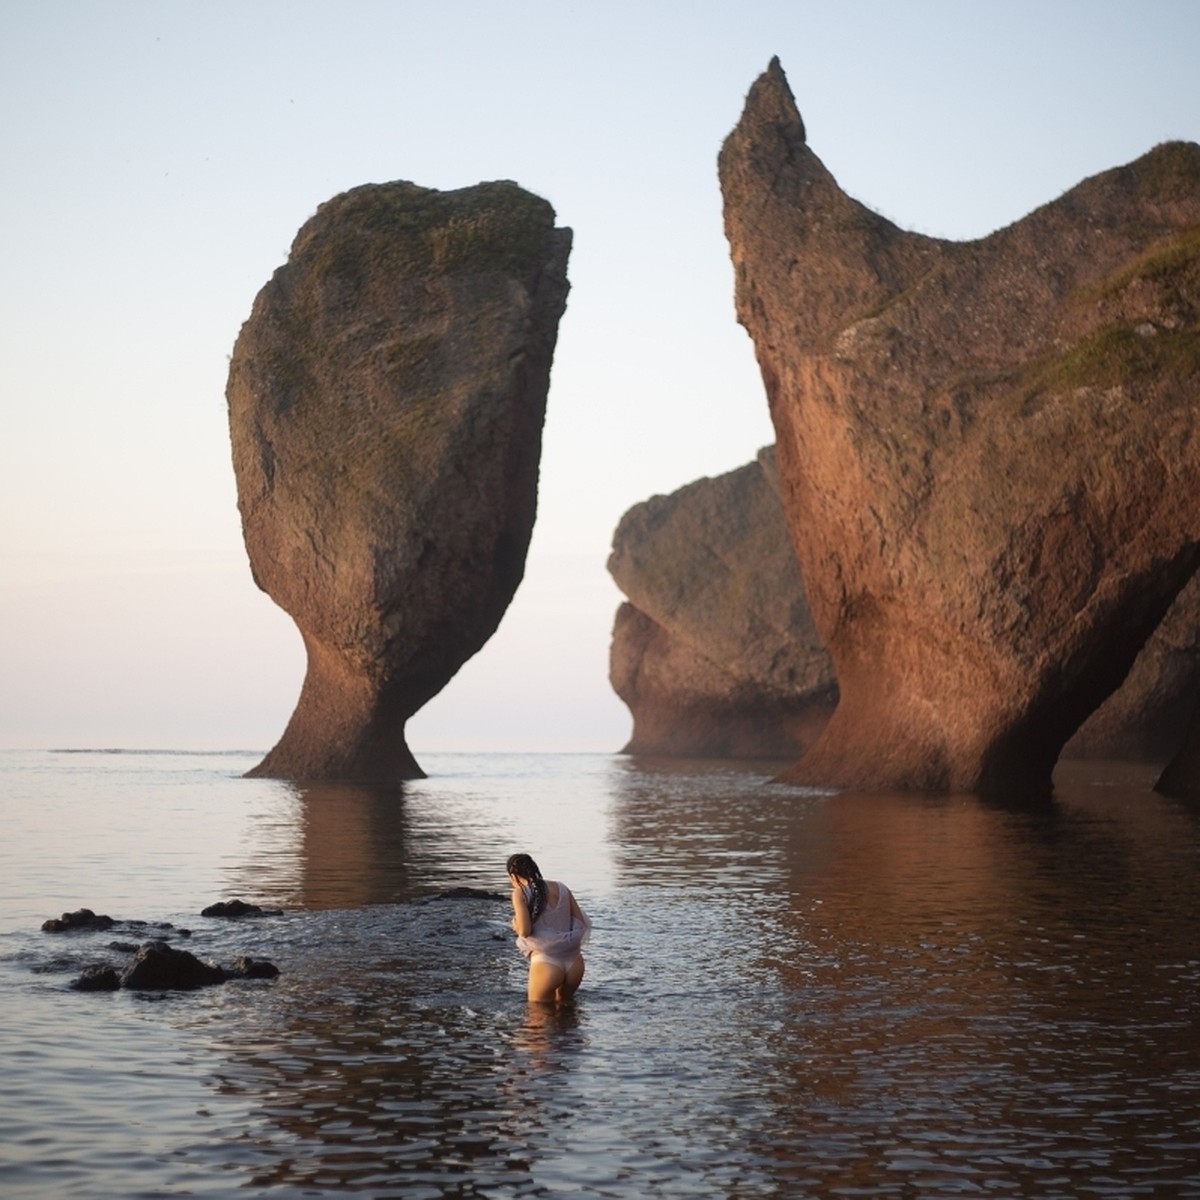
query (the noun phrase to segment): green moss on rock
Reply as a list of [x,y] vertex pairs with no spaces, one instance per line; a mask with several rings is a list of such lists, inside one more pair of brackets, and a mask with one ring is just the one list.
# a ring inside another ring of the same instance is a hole
[[313,276],[335,275],[358,284],[374,271],[413,273],[467,269],[473,273],[492,272],[520,276],[538,261],[538,251],[555,220],[551,204],[506,181],[479,185],[453,192],[440,192],[405,182],[361,186],[326,202],[300,232],[293,246],[292,261]]
[[1041,360],[1029,366],[1016,381],[1023,413],[1033,412],[1044,397],[1085,388],[1106,388],[1129,385],[1140,379],[1182,379],[1200,375],[1200,332],[1156,330],[1119,326],[1107,328],[1082,341],[1061,356]]

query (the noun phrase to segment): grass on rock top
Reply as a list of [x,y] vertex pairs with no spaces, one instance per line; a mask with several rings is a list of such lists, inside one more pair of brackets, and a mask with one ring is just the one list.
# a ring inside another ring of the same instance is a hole
[[326,202],[300,232],[293,247],[291,263],[317,279],[330,273],[356,281],[378,271],[413,273],[467,271],[473,273],[494,272],[521,278],[538,268],[540,254],[554,225],[555,214],[549,203],[509,182],[488,183],[452,192],[442,192],[403,182],[361,186]]

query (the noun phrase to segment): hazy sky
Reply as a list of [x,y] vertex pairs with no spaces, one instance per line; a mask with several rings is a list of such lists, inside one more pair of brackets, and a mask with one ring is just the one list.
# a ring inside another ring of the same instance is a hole
[[224,395],[228,356],[257,291],[284,259],[296,230],[326,198],[360,183],[404,179],[443,190],[506,177],[548,198],[575,237],[545,430],[539,515],[524,582],[497,635],[408,726],[412,750],[619,750],[631,726],[606,677],[617,591],[604,566],[622,512],[651,495],[740,466],[773,439],[750,342],[735,321],[715,162],[753,80],[777,54],[796,94],[812,147],[850,194],[901,225],[940,237],[974,238],[1009,223],[1087,176],[1137,157],[1164,139],[1200,140],[1200,0],[958,0],[798,1],[608,0],[530,2],[229,0],[5,0],[0,9],[0,221],[4,242],[0,302],[0,746],[268,748],[281,733],[299,692],[304,656],[296,627],[251,582],[237,516]]

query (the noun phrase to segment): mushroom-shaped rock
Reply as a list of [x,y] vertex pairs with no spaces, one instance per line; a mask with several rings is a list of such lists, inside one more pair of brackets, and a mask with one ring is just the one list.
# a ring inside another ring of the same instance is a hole
[[618,609],[610,656],[610,682],[633,715],[633,733],[623,752],[636,754],[755,758],[793,758],[812,743],[834,707],[837,693],[830,660],[813,626],[794,552],[780,506],[774,450],[766,449],[752,463],[716,478],[699,480],[670,495],[654,497],[628,510],[617,527],[608,569],[629,600]]
[[306,647],[307,670],[298,705],[280,741],[251,775],[389,782],[423,775],[405,741],[405,721],[441,689],[494,632],[522,577],[535,515],[542,429],[557,327],[566,302],[570,230],[555,228],[552,206],[508,181],[443,193],[398,181],[356,188],[325,203],[297,234],[288,261],[260,292],[234,347],[227,391],[234,467],[245,542],[255,580],[296,622]]
[[720,174],[740,319],[754,340],[775,427],[784,503],[814,619],[834,661],[841,699],[823,734],[785,777],[795,782],[860,788],[930,790],[1044,789],[1063,744],[1125,677],[1138,652],[1200,563],[1200,437],[1196,401],[1200,383],[1200,146],[1167,142],[1133,163],[1093,177],[1020,221],[977,242],[953,243],[904,232],[846,195],[810,148],[785,75],[775,60],[750,90],[741,120],[721,149]]

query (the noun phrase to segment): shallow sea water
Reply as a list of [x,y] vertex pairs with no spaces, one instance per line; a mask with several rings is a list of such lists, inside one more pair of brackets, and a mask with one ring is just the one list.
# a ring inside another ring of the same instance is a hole
[[[595,1197],[1200,1197],[1200,810],[1151,794],[1152,770],[1120,764],[1064,764],[1050,805],[950,797],[828,795],[770,783],[774,765],[651,761],[592,755],[426,755],[430,779],[390,791],[241,779],[255,754],[0,752],[0,1064],[0,1193],[7,1198],[200,1196]],[[68,985],[87,962],[123,960],[107,943],[150,936],[133,926],[102,933],[42,934],[41,921],[84,905],[119,919],[171,922],[176,943],[225,964],[243,952],[278,963],[281,977],[165,996],[76,993]],[[512,946],[503,860],[527,848],[550,876],[566,879],[596,923],[577,1003],[556,1011],[524,1003],[524,964]],[[232,922],[200,918],[202,906],[235,896],[283,910],[282,916]],[[438,898],[460,886],[502,897]]]

